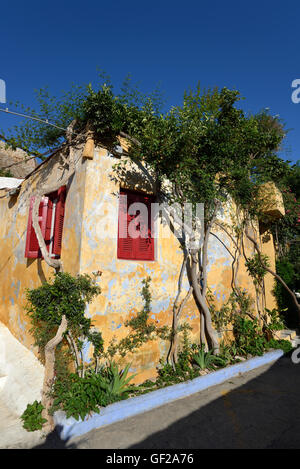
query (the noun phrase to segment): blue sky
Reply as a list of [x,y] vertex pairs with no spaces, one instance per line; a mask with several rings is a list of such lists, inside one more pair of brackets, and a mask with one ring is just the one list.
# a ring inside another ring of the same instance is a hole
[[[53,95],[69,88],[71,82],[78,83],[97,82],[97,67],[105,70],[111,77],[117,88],[129,72],[134,81],[140,82],[143,92],[151,91],[159,82],[164,91],[167,107],[180,103],[184,89],[195,86],[199,80],[203,87],[224,86],[238,89],[245,98],[242,105],[245,110],[256,112],[267,106],[273,115],[279,114],[290,131],[284,145],[281,157],[294,161],[300,159],[300,104],[294,104],[291,99],[291,82],[300,77],[299,56],[300,32],[300,3],[295,1],[275,2],[254,0],[247,2],[227,0],[206,2],[190,0],[180,2],[166,0],[146,2],[116,0],[112,2],[96,1],[24,1],[0,2],[0,79],[5,80],[7,89],[7,101],[19,101],[32,107],[34,97],[33,90],[48,85]],[[4,129],[16,123],[16,119],[0,112],[0,128]]]

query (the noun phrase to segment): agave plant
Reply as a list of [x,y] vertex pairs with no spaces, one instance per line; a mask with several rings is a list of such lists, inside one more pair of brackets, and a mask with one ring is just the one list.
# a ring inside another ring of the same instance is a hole
[[100,381],[100,385],[103,390],[110,394],[115,395],[120,395],[126,391],[129,386],[129,382],[136,376],[136,374],[130,375],[132,376],[127,377],[129,370],[131,364],[127,364],[124,370],[119,370],[119,366],[113,360],[106,369],[106,373],[101,375]]
[[201,370],[208,369],[212,367],[214,361],[214,357],[212,353],[212,351],[205,352],[204,348],[202,346],[198,351],[198,352],[192,355],[192,359],[195,363]]
[[214,368],[214,365],[224,367],[222,366],[226,366],[227,362],[226,358],[224,357],[217,356],[213,355],[213,351],[211,351],[205,352],[204,348],[202,347],[198,351],[198,352],[193,355],[192,359],[195,363],[201,370]]

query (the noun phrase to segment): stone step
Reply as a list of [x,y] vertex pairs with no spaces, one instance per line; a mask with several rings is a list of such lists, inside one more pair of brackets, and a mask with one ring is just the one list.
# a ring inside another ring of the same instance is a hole
[[292,345],[294,348],[298,348],[300,345],[300,336],[296,336],[296,338],[295,338],[291,341]]
[[297,336],[297,331],[295,330],[286,329],[279,331],[275,334],[282,339],[287,340],[294,340]]

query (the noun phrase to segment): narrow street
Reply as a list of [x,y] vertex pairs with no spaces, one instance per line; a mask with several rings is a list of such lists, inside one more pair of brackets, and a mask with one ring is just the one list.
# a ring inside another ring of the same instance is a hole
[[221,384],[186,398],[181,399],[148,412],[89,433],[65,443],[58,440],[55,435],[50,435],[44,444],[36,446],[40,448],[66,448],[98,449],[102,448],[117,449],[132,448],[163,449],[240,448],[300,448],[300,410],[299,401],[300,379],[300,365],[294,365],[287,356],[270,365],[267,365]]

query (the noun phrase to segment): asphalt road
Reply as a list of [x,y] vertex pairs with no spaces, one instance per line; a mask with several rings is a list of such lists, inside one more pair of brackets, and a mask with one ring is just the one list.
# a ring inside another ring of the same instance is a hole
[[193,395],[162,406],[153,410],[91,432],[66,443],[59,441],[55,434],[49,436],[39,448],[117,449],[131,448],[142,449],[182,449],[225,448],[300,448],[300,365],[294,365],[287,356],[274,363],[260,368],[229,380],[224,383]]

